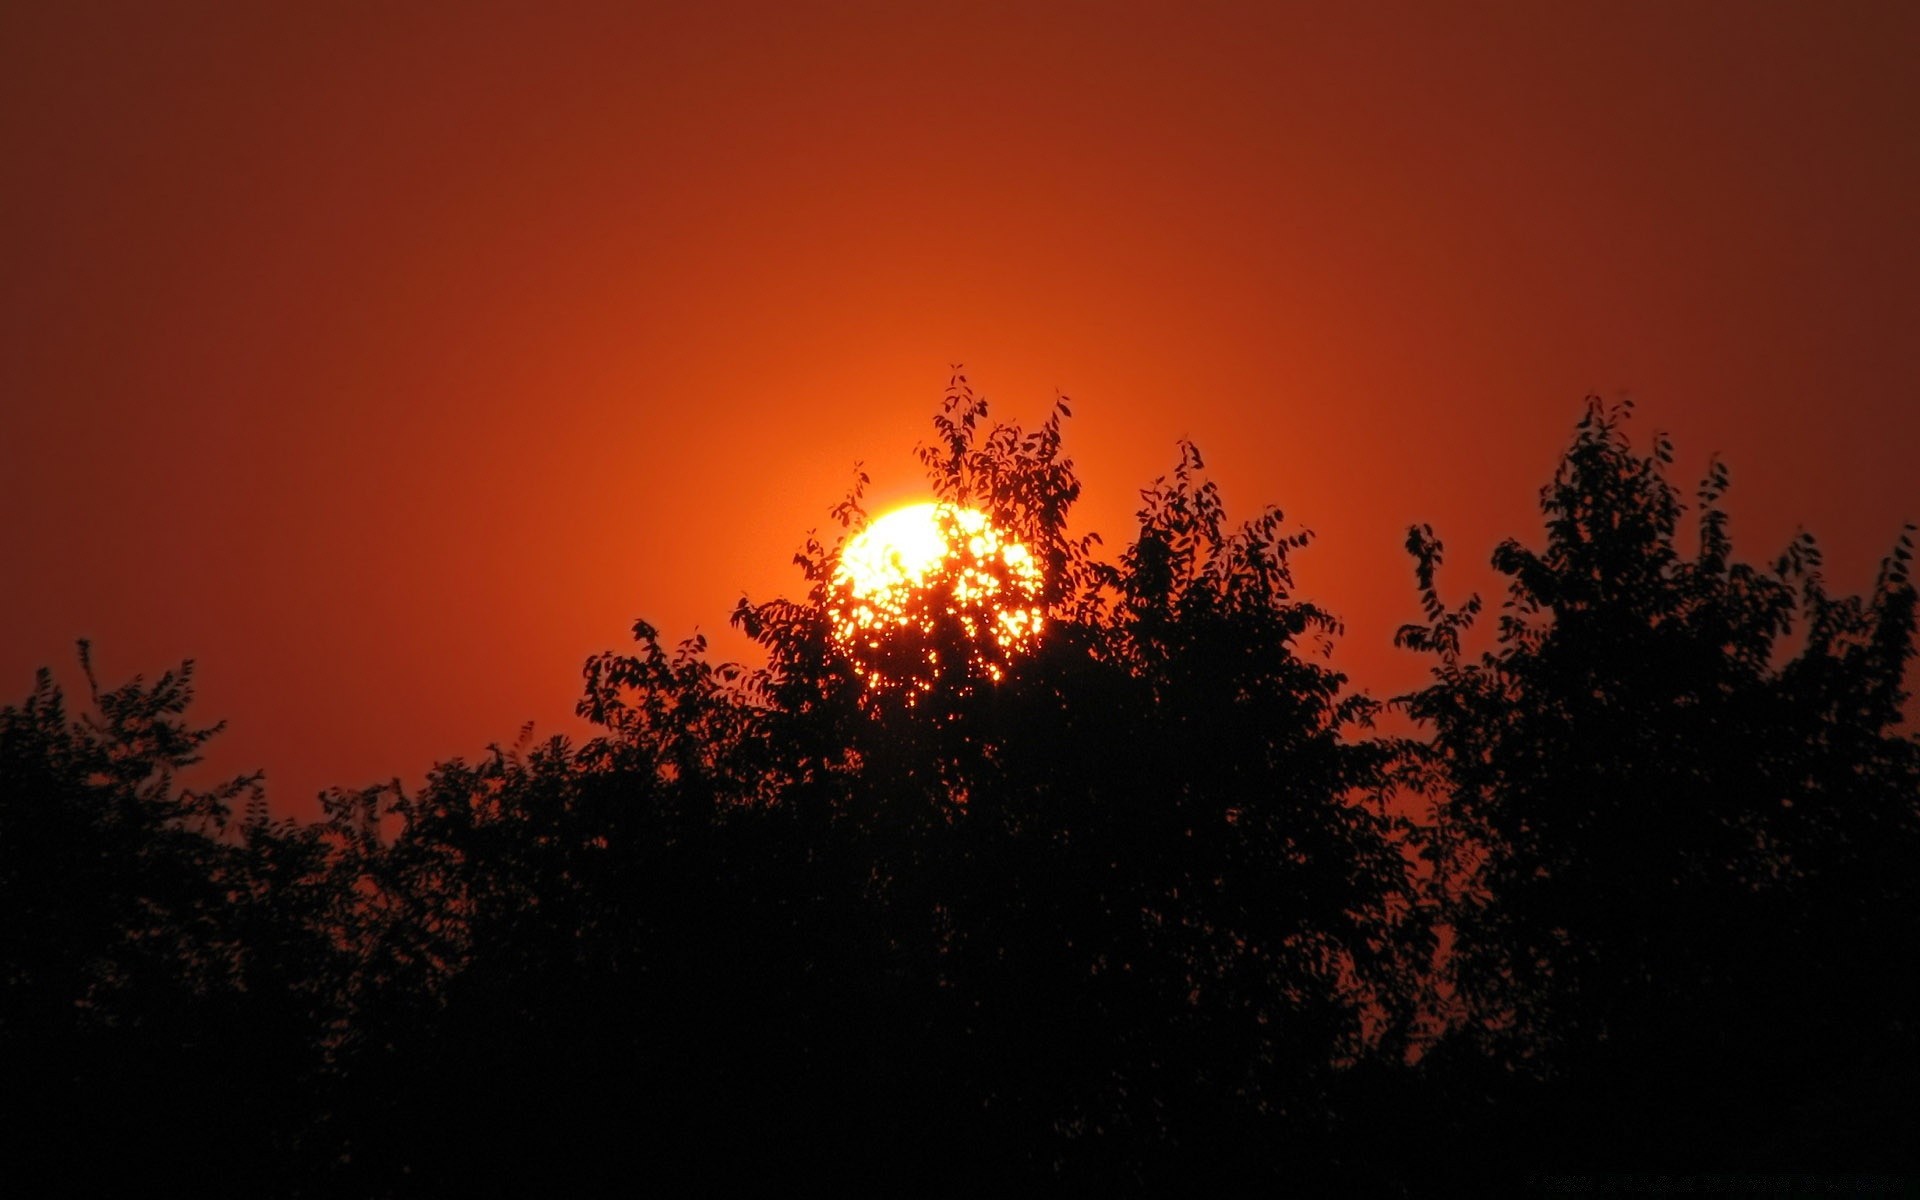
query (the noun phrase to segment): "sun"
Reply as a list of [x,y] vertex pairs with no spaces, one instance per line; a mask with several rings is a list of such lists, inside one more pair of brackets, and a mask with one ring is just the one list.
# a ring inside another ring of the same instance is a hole
[[929,501],[897,509],[874,520],[843,547],[831,579],[829,614],[834,635],[870,688],[926,692],[946,669],[961,667],[969,677],[1000,680],[1007,659],[1031,649],[1043,626],[1043,573],[1030,550],[976,509]]

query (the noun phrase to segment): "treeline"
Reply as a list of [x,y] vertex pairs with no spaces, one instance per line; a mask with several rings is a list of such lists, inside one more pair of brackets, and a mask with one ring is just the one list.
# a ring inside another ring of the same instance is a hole
[[[1440,542],[1422,526],[1407,541],[1426,618],[1396,640],[1433,658],[1431,684],[1400,701],[1422,736],[1390,738],[1372,728],[1381,707],[1322,663],[1336,620],[1296,594],[1289,557],[1308,541],[1274,510],[1232,527],[1194,449],[1145,494],[1137,535],[1114,562],[1063,531],[1079,486],[1060,446],[1064,402],[1037,431],[996,424],[958,377],[921,452],[938,496],[989,510],[1045,562],[1052,618],[1037,649],[989,683],[956,651],[931,661],[924,687],[874,692],[831,636],[833,548],[812,540],[799,556],[808,595],[738,608],[733,619],[767,651],[761,670],[711,663],[697,639],[669,651],[642,622],[635,651],[589,660],[581,709],[603,732],[583,745],[531,739],[433,769],[423,788],[333,792],[317,824],[271,819],[254,777],[201,793],[176,782],[210,734],[187,719],[191,671],[92,692],[88,712],[73,712],[45,672],[25,704],[0,710],[0,900],[5,909],[3,1177],[11,1194],[148,1192],[184,1182],[195,1194],[391,1196],[760,1190],[816,1182],[841,1193],[979,1194],[995,1187],[1305,1194],[1439,1194],[1597,1171],[1913,1172],[1919,1068],[1909,970],[1920,943],[1920,742],[1900,725],[1916,618],[1909,529],[1866,595],[1830,595],[1808,537],[1765,566],[1733,557],[1717,463],[1690,506],[1667,477],[1670,448],[1633,449],[1620,411],[1592,403],[1542,500],[1543,538],[1494,553],[1509,590],[1494,622],[1442,593]],[[923,622],[934,650],[966,634],[934,605]],[[860,521],[858,489],[834,515]]]

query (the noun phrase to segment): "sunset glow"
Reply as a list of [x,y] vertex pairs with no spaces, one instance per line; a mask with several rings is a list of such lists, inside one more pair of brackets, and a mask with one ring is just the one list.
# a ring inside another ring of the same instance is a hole
[[929,502],[898,509],[875,520],[845,545],[833,577],[833,601],[828,610],[836,637],[870,686],[879,689],[904,685],[925,692],[939,666],[938,633],[943,625],[955,624],[967,643],[967,668],[996,682],[1004,673],[1001,663],[1008,655],[1030,650],[1043,625],[1042,572],[1030,551],[977,510]]
[[[1467,5],[1216,4],[816,5],[747,0],[728,5],[150,4],[0,4],[7,282],[0,311],[0,498],[7,506],[0,676],[17,701],[43,665],[72,676],[74,639],[92,638],[108,677],[197,658],[207,713],[233,724],[209,749],[208,772],[266,771],[275,815],[318,818],[326,789],[422,774],[436,757],[474,753],[525,723],[581,740],[577,662],[643,615],[671,641],[700,631],[723,659],[761,654],[724,616],[737,600],[794,591],[793,548],[865,462],[875,497],[935,500],[913,455],[955,362],[971,371],[1000,419],[1038,427],[1058,391],[1076,401],[1063,448],[1084,482],[1072,529],[1125,552],[1139,496],[1188,438],[1208,455],[1234,518],[1277,503],[1317,535],[1296,587],[1343,621],[1339,667],[1377,698],[1423,686],[1428,665],[1392,642],[1413,609],[1402,535],[1428,521],[1462,547],[1519,534],[1586,395],[1632,394],[1682,449],[1673,470],[1690,483],[1716,452],[1736,469],[1736,528],[1759,549],[1817,531],[1831,580],[1864,587],[1900,523],[1917,514],[1920,212],[1920,4]],[[1499,586],[1479,552],[1455,557],[1463,593]],[[929,86],[931,48],[969,84]]]

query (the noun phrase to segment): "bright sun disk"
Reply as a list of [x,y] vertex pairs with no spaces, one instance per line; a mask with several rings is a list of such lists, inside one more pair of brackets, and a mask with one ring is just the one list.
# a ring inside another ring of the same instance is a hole
[[877,689],[906,684],[913,690],[929,691],[939,662],[939,630],[944,621],[956,624],[965,641],[968,666],[976,673],[998,681],[1005,658],[1030,648],[1043,623],[1042,572],[1030,551],[977,510],[929,501],[897,509],[875,520],[845,545],[832,578],[830,613],[834,634],[869,685]]

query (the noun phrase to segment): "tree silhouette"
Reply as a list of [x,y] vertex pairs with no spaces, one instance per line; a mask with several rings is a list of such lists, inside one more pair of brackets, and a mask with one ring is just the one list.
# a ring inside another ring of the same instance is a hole
[[1631,407],[1591,404],[1543,500],[1545,548],[1503,542],[1492,563],[1510,582],[1493,649],[1474,660],[1461,650],[1479,599],[1448,610],[1435,589],[1442,544],[1423,526],[1408,535],[1428,622],[1401,629],[1399,643],[1437,656],[1433,683],[1405,702],[1433,734],[1424,765],[1440,801],[1429,851],[1446,886],[1455,941],[1449,974],[1471,1041],[1494,1062],[1541,1085],[1499,1113],[1505,1147],[1557,1167],[1696,1164],[1844,1168],[1889,1164],[1898,1114],[1912,1115],[1913,1030],[1903,993],[1891,983],[1887,957],[1920,933],[1911,865],[1920,846],[1920,744],[1897,730],[1916,617],[1909,526],[1866,597],[1834,598],[1824,588],[1816,543],[1803,533],[1769,570],[1733,560],[1721,498],[1729,476],[1717,460],[1699,490],[1698,549],[1686,554],[1676,536],[1683,505],[1665,476],[1672,449],[1662,436],[1646,456],[1632,451],[1623,428]]
[[[822,613],[831,602],[832,552],[813,542],[800,558],[814,589],[807,601],[742,606],[738,620],[770,651],[764,689],[796,759],[779,774],[783,793],[852,833],[915,1006],[920,1077],[900,1102],[940,1135],[940,1160],[973,1163],[989,1178],[1032,1176],[1132,1184],[1256,1179],[1321,1158],[1332,1117],[1326,1098],[1338,1069],[1382,1048],[1366,1016],[1400,1011],[1409,956],[1421,939],[1394,826],[1369,799],[1384,784],[1382,748],[1347,738],[1372,711],[1336,674],[1297,655],[1302,639],[1336,632],[1332,619],[1291,595],[1288,553],[1307,543],[1272,510],[1233,533],[1194,448],[1147,495],[1138,537],[1116,565],[1095,560],[1092,539],[1068,537],[1066,518],[1079,489],[1060,441],[1063,400],[1037,432],[986,423],[986,406],[957,375],[935,426],[940,440],[920,451],[937,497],[983,510],[1048,563],[1048,631],[1033,656],[1009,659],[997,686],[955,676],[910,706],[883,690],[865,690],[838,658]],[[963,646],[934,644],[939,663],[965,663]],[[857,491],[839,511],[850,523],[859,516]],[[936,635],[958,640],[963,631],[931,622]]]
[[[24,706],[0,708],[0,905],[6,909],[0,1059],[14,1100],[4,1148],[7,1175],[35,1193],[102,1194],[124,1187],[123,1171],[147,1178],[201,1178],[203,1194],[249,1193],[306,1158],[302,1088],[317,1080],[322,1066],[318,1032],[332,1014],[327,989],[338,968],[308,882],[321,865],[312,838],[267,821],[256,775],[203,791],[180,787],[176,778],[220,727],[194,728],[184,717],[192,695],[192,662],[148,685],[138,678],[112,691],[99,687],[85,641],[79,651],[93,711],[71,716],[61,691],[44,669]],[[219,1173],[202,1172],[203,1141],[215,1132],[227,1142]]]
[[[213,732],[187,722],[192,668],[105,691],[81,648],[93,712],[73,715],[45,672],[24,705],[0,709],[0,901],[6,904],[0,1064],[32,1112],[7,1124],[4,1171],[36,1192],[142,1190],[393,1197],[524,1191],[727,1190],[812,1177],[854,1192],[976,1193],[990,1187],[1400,1195],[1515,1186],[1528,1172],[1657,1169],[1908,1170],[1916,1033],[1894,965],[1920,938],[1920,742],[1899,727],[1916,619],[1909,529],[1864,597],[1830,595],[1809,537],[1764,569],[1733,559],[1718,463],[1699,492],[1698,545],[1683,550],[1665,439],[1641,456],[1624,437],[1625,410],[1591,405],[1543,498],[1543,544],[1503,543],[1493,563],[1511,581],[1489,650],[1467,653],[1480,602],[1442,603],[1440,541],[1424,526],[1408,536],[1426,618],[1397,640],[1436,659],[1432,684],[1402,701],[1426,740],[1379,736],[1378,706],[1320,659],[1341,625],[1296,592],[1292,560],[1312,539],[1271,508],[1236,526],[1192,445],[1144,492],[1135,533],[1113,558],[1068,523],[1080,486],[1063,448],[1064,398],[1035,430],[996,421],[957,371],[920,456],[937,500],[981,513],[1043,566],[1041,636],[979,648],[983,616],[933,587],[908,597],[901,641],[848,646],[837,566],[862,524],[864,475],[797,556],[804,594],[736,607],[765,665],[714,663],[698,637],[671,649],[642,621],[632,649],[587,660],[579,710],[598,730],[584,745],[532,736],[434,767],[423,785],[329,792],[321,822],[269,821],[257,775],[199,792],[177,781]],[[1434,807],[1418,826],[1392,814],[1422,793]]]
[[[1138,539],[1116,565],[1094,560],[1094,540],[1065,532],[1078,484],[1060,448],[1064,400],[1037,432],[986,422],[987,408],[957,375],[923,456],[936,497],[985,512],[1047,565],[1047,632],[1030,655],[970,656],[965,623],[931,610],[902,654],[934,656],[924,692],[873,686],[833,633],[835,548],[811,539],[799,555],[807,596],[739,606],[735,620],[768,651],[763,669],[710,664],[698,639],[670,652],[639,622],[637,652],[589,659],[580,711],[605,731],[587,744],[497,749],[480,765],[443,764],[419,794],[340,796],[331,829],[367,948],[341,1064],[348,1190],[455,1191],[566,1176],[583,1187],[644,1175],[708,1187],[812,1172],[863,1187],[966,1192],[997,1181],[1176,1186],[1335,1176],[1340,1080],[1361,1061],[1395,1061],[1425,940],[1394,824],[1378,808],[1388,750],[1354,736],[1372,708],[1295,647],[1337,632],[1332,618],[1292,598],[1288,554],[1306,543],[1272,511],[1233,533],[1192,448],[1148,496]],[[861,520],[859,485],[834,512],[848,530]]]

